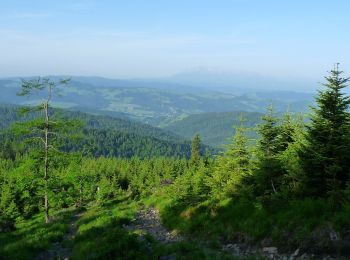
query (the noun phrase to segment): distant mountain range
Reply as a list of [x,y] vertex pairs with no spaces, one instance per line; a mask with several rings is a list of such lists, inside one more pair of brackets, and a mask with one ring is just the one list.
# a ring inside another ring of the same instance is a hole
[[239,93],[244,93],[258,91],[287,91],[314,92],[319,86],[316,80],[315,81],[308,79],[296,79],[283,77],[279,78],[260,75],[259,73],[247,72],[228,71],[209,68],[198,68],[176,74],[167,78],[166,81],[175,83],[191,85],[213,90],[236,94]]
[[[255,91],[247,89],[244,93],[233,86],[228,93],[217,91],[198,85],[188,85],[170,81],[140,80],[127,80],[109,79],[98,77],[78,77],[73,77],[69,85],[61,90],[60,97],[54,97],[54,105],[73,110],[79,110],[95,114],[102,114],[116,116],[120,118],[132,118],[152,125],[164,127],[193,114],[216,112],[241,111],[254,112],[262,112],[272,102],[277,111],[306,111],[312,100],[312,94],[299,92],[270,90],[263,90]],[[16,95],[20,88],[20,80],[16,78],[0,79],[0,102],[25,105],[37,102],[42,97],[34,96],[28,99]],[[64,78],[64,76],[53,76],[52,79]]]

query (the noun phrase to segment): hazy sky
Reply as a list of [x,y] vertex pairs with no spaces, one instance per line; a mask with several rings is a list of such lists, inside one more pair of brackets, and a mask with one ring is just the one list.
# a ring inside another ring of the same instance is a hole
[[57,74],[82,75],[97,75],[111,77],[160,77],[200,67],[229,71],[247,71],[269,76],[301,78],[319,78],[337,62],[342,63],[342,68],[350,74],[350,1],[328,0],[113,0],[61,0],[57,1],[41,0],[0,0],[0,76],[15,76]]

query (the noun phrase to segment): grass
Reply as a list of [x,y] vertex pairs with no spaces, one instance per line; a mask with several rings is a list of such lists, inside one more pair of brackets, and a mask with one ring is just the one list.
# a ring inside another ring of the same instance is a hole
[[71,217],[74,212],[73,208],[52,213],[53,221],[47,225],[44,222],[43,213],[39,214],[28,220],[23,220],[16,224],[16,230],[12,232],[0,234],[0,256],[6,259],[32,259],[41,252],[46,251],[52,243],[61,241],[68,230]]
[[[78,229],[75,238],[70,243],[63,241],[64,246],[72,248],[72,259],[157,259],[162,256],[176,256],[177,259],[232,259],[232,256],[227,255],[214,248],[192,241],[181,242],[168,244],[162,244],[158,242],[152,237],[141,230],[129,231],[122,226],[129,223],[134,219],[136,214],[140,209],[141,202],[133,200],[127,196],[121,196],[102,204],[95,204],[87,209],[84,214],[76,223]],[[23,221],[17,224],[15,231],[8,233],[0,234],[0,253],[2,258],[9,259],[33,259],[41,253],[50,248],[53,243],[60,242],[68,231],[74,214],[76,210],[70,209],[53,213],[53,221],[49,224],[44,224],[42,214],[35,216],[29,220]]]
[[114,258],[133,259],[143,257],[146,249],[144,244],[139,242],[137,234],[133,234],[124,229],[121,225],[129,223],[133,219],[138,207],[137,203],[126,197],[122,197],[100,205],[96,205],[89,209],[77,223],[78,227],[78,233],[74,240],[73,253],[73,259],[83,259],[90,258],[95,259]]
[[282,251],[292,251],[298,248],[305,248],[313,250],[316,252],[327,252],[340,253],[345,248],[338,249],[333,246],[334,242],[330,240],[330,233],[337,232],[341,236],[350,230],[350,224],[348,220],[350,213],[350,205],[346,204],[341,210],[334,211],[330,203],[321,199],[313,199],[293,200],[286,203],[272,202],[268,205],[263,205],[258,202],[241,201],[230,199],[226,199],[218,202],[209,200],[193,205],[186,205],[170,198],[165,194],[162,199],[159,194],[147,200],[147,205],[154,205],[159,208],[163,222],[168,228],[177,230],[183,233],[191,234],[192,237],[200,237],[204,240],[219,241],[226,241],[226,243],[234,243],[241,242],[259,246],[262,243],[276,246]]
[[[346,205],[334,213],[330,204],[323,200],[306,199],[302,200],[295,200],[282,204],[275,201],[264,205],[258,202],[238,201],[231,199],[216,201],[207,200],[192,206],[179,203],[168,195],[161,196],[157,194],[146,199],[134,200],[126,195],[122,195],[106,202],[92,205],[76,223],[78,229],[75,237],[68,246],[72,248],[72,259],[157,259],[162,256],[175,257],[179,259],[235,259],[232,255],[227,254],[221,250],[222,243],[231,243],[242,242],[257,245],[262,241],[278,247],[282,251],[293,250],[307,246],[314,248],[318,247],[326,250],[329,245],[329,233],[338,231],[340,235],[350,230],[348,219],[350,212],[350,205]],[[52,243],[61,241],[64,236],[68,231],[74,210],[70,209],[64,211],[54,212],[54,221],[47,225],[43,223],[43,215],[38,215],[29,220],[18,223],[16,231],[0,235],[0,256],[9,259],[32,259],[40,253],[48,249]],[[147,207],[154,205],[159,208],[164,225],[171,229],[187,235],[185,241],[167,244],[157,242],[153,237],[141,230],[128,230],[123,226],[132,222],[143,204]]]
[[232,256],[228,256],[221,252],[202,245],[196,242],[192,241],[181,242],[169,244],[161,244],[149,235],[140,230],[130,231],[123,228],[123,224],[127,224],[135,218],[135,215],[140,208],[141,203],[124,196],[108,202],[102,205],[96,205],[88,210],[78,222],[78,233],[74,240],[73,253],[73,259],[157,259],[161,256],[175,256],[179,259],[232,259]]

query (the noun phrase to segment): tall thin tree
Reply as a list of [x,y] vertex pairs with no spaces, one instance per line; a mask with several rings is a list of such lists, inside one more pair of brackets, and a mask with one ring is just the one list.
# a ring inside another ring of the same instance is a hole
[[200,135],[198,134],[196,134],[192,141],[191,146],[191,163],[196,166],[198,166],[200,162],[201,153],[200,148],[201,148],[201,144]]
[[26,114],[30,112],[34,112],[42,116],[31,121],[19,124],[21,132],[28,135],[30,140],[36,142],[40,149],[42,156],[44,188],[44,210],[45,222],[49,223],[50,219],[49,214],[48,182],[50,174],[50,150],[57,150],[54,144],[54,141],[57,137],[57,129],[65,130],[69,125],[69,122],[65,122],[53,121],[50,116],[50,110],[53,96],[58,87],[62,87],[68,83],[70,79],[63,79],[58,82],[54,82],[48,78],[40,78],[32,80],[22,80],[21,91],[17,94],[20,96],[30,96],[36,93],[41,96],[42,100],[38,105],[22,109],[22,113]]

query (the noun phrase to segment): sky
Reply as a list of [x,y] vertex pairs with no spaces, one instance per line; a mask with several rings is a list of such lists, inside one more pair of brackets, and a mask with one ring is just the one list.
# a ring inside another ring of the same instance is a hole
[[90,75],[114,78],[150,78],[163,77],[200,68],[237,73],[256,73],[266,76],[280,78],[292,78],[321,79],[335,62],[340,62],[342,69],[350,75],[350,14],[350,1],[346,0],[164,0],[64,0],[57,1],[40,0],[0,0],[0,77],[38,75]]

